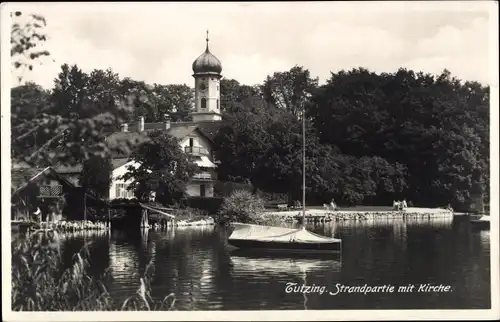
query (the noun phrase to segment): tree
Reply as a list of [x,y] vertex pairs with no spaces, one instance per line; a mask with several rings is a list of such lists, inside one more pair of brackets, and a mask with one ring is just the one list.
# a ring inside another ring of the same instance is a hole
[[134,107],[133,112],[128,116],[128,121],[135,121],[140,117],[144,117],[146,122],[163,122],[165,114],[170,114],[172,121],[189,121],[191,118],[192,108],[194,104],[194,90],[186,85],[177,85],[179,84],[165,85],[156,84],[150,85],[145,83],[133,80],[127,77],[120,81],[119,90],[123,95],[131,96],[131,103]]
[[231,79],[222,79],[220,83],[220,89],[221,111],[227,111],[231,109],[234,104],[240,103],[249,98],[254,97],[260,97],[260,87],[256,86],[241,85],[237,80]]
[[131,166],[123,177],[126,180],[132,180],[131,188],[139,200],[148,200],[153,192],[156,196],[156,201],[165,204],[171,204],[180,202],[185,196],[185,192],[187,183],[195,173],[199,171],[191,156],[187,154],[181,149],[178,139],[174,138],[164,131],[154,131],[149,134],[149,140],[139,145],[130,158],[137,162],[139,166]]
[[139,116],[145,117],[145,121],[151,122],[155,120],[158,113],[155,105],[153,105],[152,97],[153,97],[152,93],[153,87],[142,81],[136,81],[128,77],[126,77],[119,82],[119,88],[118,90],[120,94],[128,97],[130,105],[133,106],[126,118],[129,123],[137,120]]
[[[307,112],[317,131],[321,143],[337,146],[342,153],[360,158],[367,157],[380,157],[397,169],[399,164],[407,170],[406,180],[408,187],[401,195],[421,205],[436,206],[451,203],[455,208],[464,206],[471,197],[466,191],[475,188],[479,194],[483,193],[479,187],[488,180],[489,122],[488,88],[475,83],[461,81],[453,76],[446,70],[437,76],[401,69],[392,74],[383,73],[378,75],[365,69],[354,69],[348,72],[342,71],[332,75],[325,85],[314,91]],[[462,150],[468,151],[465,155]]]
[[222,161],[218,169],[219,177],[223,180],[242,182],[247,181],[252,182],[256,175],[256,170],[261,156],[269,149],[270,145],[269,137],[266,132],[266,123],[271,116],[272,110],[264,110],[265,114],[261,114],[257,111],[253,110],[248,104],[238,104],[238,108],[229,113],[225,113],[219,129],[215,138],[215,151],[216,159]]
[[192,119],[191,114],[193,110],[194,102],[194,90],[187,85],[183,84],[159,85],[154,83],[153,94],[157,108],[156,121],[162,121],[165,114],[170,114],[173,122],[182,121],[189,121]]
[[42,44],[48,39],[44,31],[47,22],[43,16],[35,14],[24,14],[20,11],[16,11],[10,15],[14,23],[13,24],[11,30],[11,55],[12,65],[15,70],[22,70],[18,78],[19,83],[21,83],[24,72],[27,68],[31,71],[34,67],[34,61],[35,61],[44,56],[48,56],[51,54],[46,50],[41,48]]
[[[264,107],[255,100],[247,100],[231,112],[225,114],[223,123],[215,139],[217,148],[215,152],[217,159],[221,161],[219,168],[219,176],[224,180],[249,181],[256,188],[267,192],[284,193],[288,194],[290,198],[298,198],[302,190],[302,123],[288,111],[277,109],[271,106]],[[313,129],[309,123],[306,128],[306,154],[307,188],[310,194],[319,183],[318,164],[325,161],[324,155],[326,150],[320,146]]]
[[264,99],[268,102],[281,109],[287,110],[293,115],[297,117],[302,113],[302,103],[307,100],[308,95],[318,86],[318,78],[312,78],[308,69],[305,69],[301,66],[294,66],[289,71],[283,72],[275,72],[272,76],[268,76],[261,88]]
[[40,86],[32,82],[29,82],[11,89],[11,120],[12,126],[16,126],[26,120],[30,120],[36,117],[37,114],[45,112],[49,105],[50,91],[45,90]]
[[109,198],[109,190],[111,185],[113,168],[110,156],[108,157],[102,158],[94,156],[83,162],[83,167],[79,179],[79,183],[85,192],[89,192],[95,196],[104,199]]
[[[111,70],[105,71],[94,71],[89,75],[80,70],[76,65],[71,67],[65,64],[55,81],[55,86],[51,93],[48,106],[43,113],[38,113],[35,118],[23,120],[12,128],[13,139],[12,146],[12,154],[14,159],[23,160],[29,163],[40,165],[51,165],[59,163],[71,165],[79,164],[93,156],[104,157],[112,152],[106,145],[104,140],[106,136],[117,130],[130,109],[127,103],[127,98],[117,92],[114,87],[118,78]],[[18,115],[13,115],[13,119],[19,119]],[[126,147],[116,147],[120,149]]]

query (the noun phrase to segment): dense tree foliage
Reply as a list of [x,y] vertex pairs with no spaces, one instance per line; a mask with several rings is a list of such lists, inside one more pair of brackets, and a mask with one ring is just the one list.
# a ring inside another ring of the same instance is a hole
[[165,114],[169,114],[173,121],[187,121],[191,119],[192,107],[194,103],[194,94],[193,89],[186,85],[162,85],[156,84],[150,85],[143,82],[135,81],[129,78],[124,78],[120,83],[117,88],[123,94],[127,93],[133,97],[131,104],[134,106],[133,113],[128,114],[128,120],[133,122],[140,116],[145,117],[145,122],[156,122],[163,121]]
[[13,88],[11,92],[12,153],[13,159],[26,161],[32,164],[45,165],[61,163],[75,165],[93,156],[104,158],[112,153],[131,149],[132,141],[116,147],[117,151],[112,151],[104,142],[105,137],[120,129],[120,125],[125,122],[137,122],[138,116],[144,116],[147,122],[164,122],[165,114],[169,114],[173,121],[190,121],[193,96],[192,89],[185,85],[169,85],[165,86],[156,84],[152,86],[126,78],[122,79],[110,69],[106,70],[94,70],[87,74],[77,67],[63,64],[51,90],[46,90],[33,83],[27,83]]
[[80,186],[87,192],[97,197],[104,199],[109,198],[109,190],[111,185],[113,168],[111,158],[107,157],[103,158],[94,156],[83,162],[82,172],[80,173],[79,182]]
[[[29,163],[38,165],[69,164],[79,164],[93,156],[105,157],[111,153],[103,141],[105,137],[118,129],[125,116],[129,113],[130,106],[126,104],[127,95],[121,95],[114,89],[119,80],[118,76],[110,70],[106,71],[96,70],[87,75],[76,66],[63,65],[62,70],[54,82],[54,87],[48,95],[45,91],[37,98],[29,99],[35,103],[15,101],[20,97],[27,97],[34,89],[29,84],[13,89],[12,92],[18,92],[12,99],[13,112],[12,117],[12,157],[16,160],[23,160]],[[33,105],[37,106],[47,104],[34,112],[29,112]],[[33,117],[26,119],[21,116],[30,113]]]
[[[290,201],[300,199],[302,188],[303,159],[302,154],[302,122],[289,112],[271,106],[267,109],[254,107],[256,100],[249,100],[236,111],[226,114],[216,139],[216,157],[220,160],[219,175],[226,180],[249,181],[256,188],[266,192],[287,193]],[[327,144],[321,144],[311,123],[306,121],[306,192],[309,200],[318,203],[325,202],[333,197],[351,204],[359,203],[366,197],[379,193],[386,201],[401,193],[406,185],[404,165],[399,164],[391,164],[382,158],[368,157],[358,158],[341,154],[337,147]]]
[[220,82],[220,91],[221,111],[228,111],[232,109],[234,105],[240,103],[249,98],[252,97],[260,96],[260,87],[256,86],[241,85],[237,80],[231,79],[222,79]]
[[185,153],[180,146],[178,139],[171,136],[166,132],[158,130],[151,132],[148,136],[149,140],[139,145],[130,158],[138,163],[138,166],[129,166],[128,171],[123,177],[123,179],[133,181],[131,186],[137,199],[142,200],[148,200],[154,193],[155,197],[155,201],[165,204],[172,204],[177,203],[184,198],[186,189],[186,184],[195,173],[199,170],[197,166],[193,161],[191,156]]
[[272,76],[268,76],[261,87],[262,94],[265,100],[271,103],[281,109],[289,111],[293,116],[299,116],[302,112],[302,104],[306,98],[318,85],[318,78],[311,77],[309,70],[305,69],[301,66],[295,66],[288,71],[282,72],[275,72]]
[[392,163],[397,162],[408,168],[408,187],[405,191],[406,197],[420,204],[437,205],[451,203],[458,207],[464,206],[474,194],[486,193],[489,169],[489,89],[474,82],[461,82],[446,71],[436,77],[431,75],[402,69],[393,74],[376,74],[364,69],[355,69],[348,72],[343,71],[332,75],[327,84],[317,89],[308,108],[308,112],[314,123],[322,143],[338,146],[342,153],[359,157],[368,156],[375,156],[383,158]]

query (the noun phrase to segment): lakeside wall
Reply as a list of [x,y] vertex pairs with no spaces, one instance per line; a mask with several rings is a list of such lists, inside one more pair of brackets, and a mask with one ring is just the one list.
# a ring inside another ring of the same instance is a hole
[[[375,209],[371,210],[367,209],[340,209],[335,211],[323,209],[306,209],[306,213],[305,215],[306,221],[317,221],[321,222],[346,220],[364,220],[389,219],[400,218],[417,220],[418,219],[449,218],[453,218],[453,212],[447,209],[435,208],[427,208],[409,207],[402,211],[394,210],[382,210]],[[276,216],[283,220],[288,221],[300,220],[302,217],[302,210],[297,209],[292,211],[275,211],[265,212],[265,216]]]

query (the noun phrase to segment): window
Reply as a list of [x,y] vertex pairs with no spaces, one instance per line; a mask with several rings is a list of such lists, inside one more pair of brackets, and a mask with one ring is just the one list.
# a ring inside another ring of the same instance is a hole
[[206,109],[207,105],[207,103],[206,98],[202,98],[201,101],[201,107],[202,109]]
[[201,197],[205,197],[206,195],[206,188],[205,184],[201,184],[200,187],[200,195]]
[[134,198],[134,195],[133,191],[129,190],[128,189],[129,185],[127,184],[120,183],[116,184],[116,198],[122,198],[129,199]]
[[217,111],[219,108],[219,101],[217,98],[216,103]]
[[193,138],[189,138],[189,146],[192,147],[194,146],[194,139]]

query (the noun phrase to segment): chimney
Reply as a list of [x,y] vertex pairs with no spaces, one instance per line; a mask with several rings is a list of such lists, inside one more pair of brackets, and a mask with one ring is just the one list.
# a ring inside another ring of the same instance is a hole
[[165,124],[165,130],[169,130],[171,126],[171,120],[169,114],[164,114]]
[[141,116],[139,118],[138,126],[138,130],[139,132],[143,132],[144,130],[144,118],[145,117]]
[[126,123],[122,124],[122,132],[128,132],[128,125],[129,124]]

